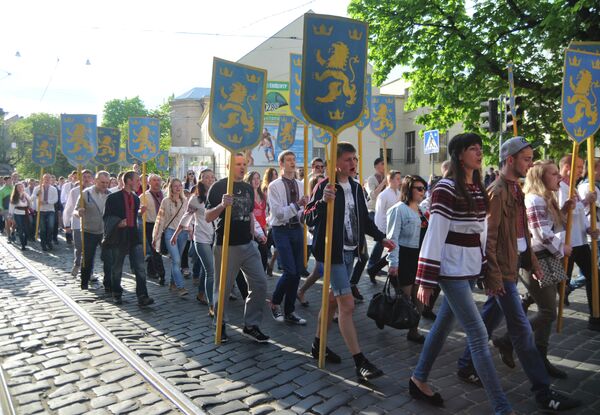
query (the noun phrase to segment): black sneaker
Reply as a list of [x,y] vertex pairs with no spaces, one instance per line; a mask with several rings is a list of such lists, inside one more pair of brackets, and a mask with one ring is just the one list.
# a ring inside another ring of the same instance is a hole
[[285,323],[299,325],[306,325],[307,321],[294,313],[290,313],[290,314],[285,315],[284,319]]
[[121,295],[114,295],[113,298],[113,303],[117,305],[121,305],[123,303]]
[[258,327],[259,326],[252,326],[248,327],[244,327],[242,334],[246,337],[251,339],[259,343],[265,343],[269,341],[269,337],[262,333]]
[[356,373],[360,380],[369,380],[377,378],[383,375],[383,371],[379,369],[369,361],[365,359],[356,369]]
[[423,318],[434,321],[436,320],[437,316],[431,309],[424,309],[422,313],[421,314]]
[[459,368],[457,374],[458,378],[464,382],[481,387],[483,387],[482,383],[473,366],[471,365],[465,368]]
[[500,337],[494,338],[492,340],[493,345],[497,348],[500,354],[502,362],[510,368],[515,368],[515,363],[513,353],[513,348],[511,340],[507,337]]
[[360,293],[356,285],[352,285],[351,287],[351,291],[354,298],[357,302],[363,302],[364,300],[364,298]]
[[282,322],[284,322],[284,316],[282,312],[281,311],[279,306],[271,306],[271,313],[274,320],[281,323]]
[[569,397],[558,392],[553,390],[549,390],[549,392],[539,397],[536,397],[536,400],[538,408],[548,411],[555,412],[564,411],[578,407],[582,404],[580,401]]
[[[327,347],[326,348],[325,362],[337,364],[341,363],[341,357]],[[312,357],[318,360],[319,358],[319,347],[314,344],[313,343],[311,350]]]
[[143,296],[145,297],[140,297],[138,300],[138,306],[148,306],[154,303],[154,299],[151,298],[147,296]]

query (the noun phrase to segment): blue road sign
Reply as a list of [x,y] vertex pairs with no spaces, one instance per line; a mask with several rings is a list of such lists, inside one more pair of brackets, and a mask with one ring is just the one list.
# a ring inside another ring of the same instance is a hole
[[432,154],[439,153],[439,130],[429,130],[424,132],[424,154]]

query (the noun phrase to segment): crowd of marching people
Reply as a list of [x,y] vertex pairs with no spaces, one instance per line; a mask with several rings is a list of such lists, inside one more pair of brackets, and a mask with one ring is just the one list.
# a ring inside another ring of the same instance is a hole
[[[74,245],[72,275],[80,278],[81,289],[90,290],[97,251],[103,264],[103,288],[115,304],[123,303],[122,268],[127,255],[135,278],[137,303],[143,307],[154,303],[146,288],[146,279],[154,279],[177,296],[189,296],[184,279],[192,278],[197,300],[213,318],[219,306],[223,308],[222,342],[228,341],[229,302],[236,299],[235,285],[245,302],[242,335],[262,344],[270,339],[260,328],[266,312],[277,322],[295,326],[308,324],[296,305],[307,307],[306,293],[324,274],[327,204],[334,206],[328,315],[318,315],[329,327],[335,319],[346,346],[355,363],[358,379],[371,380],[384,374],[362,352],[353,316],[356,303],[365,300],[357,287],[364,270],[374,285],[383,273],[397,294],[412,302],[421,316],[434,322],[426,336],[417,323],[407,331],[407,340],[424,345],[408,384],[411,397],[442,407],[442,396],[427,384],[435,362],[456,320],[466,335],[466,349],[458,359],[458,379],[484,388],[495,414],[513,413],[494,366],[488,341],[492,339],[505,364],[513,368],[515,351],[539,408],[558,411],[580,406],[579,401],[551,388],[551,378],[566,378],[569,374],[548,361],[552,324],[557,318],[559,284],[566,281],[567,296],[575,263],[584,277],[589,311],[588,329],[600,331],[600,319],[592,317],[592,280],[590,238],[598,238],[599,232],[590,228],[590,206],[597,202],[600,179],[600,162],[596,161],[594,177],[583,177],[584,162],[575,155],[567,155],[557,164],[549,160],[534,161],[534,147],[520,136],[507,140],[502,144],[499,169],[482,176],[482,141],[477,134],[465,133],[453,137],[448,144],[449,160],[442,164],[442,177],[428,180],[394,170],[385,171],[383,159],[374,160],[374,173],[360,184],[356,150],[350,143],[338,142],[335,178],[327,177],[323,159],[312,159],[309,172],[299,171],[294,152],[282,151],[278,158],[279,169],[269,168],[264,175],[247,169],[245,154],[235,154],[232,177],[216,180],[213,170],[189,171],[183,180],[149,174],[145,193],[136,169],[114,176],[105,171],[73,173],[64,179],[45,173],[40,184],[35,179],[21,180],[17,174],[3,178],[1,227],[8,239],[26,252],[28,243],[38,238],[42,251],[51,251],[58,242],[59,228],[64,230],[66,243]],[[225,286],[220,288],[226,208],[232,207]],[[304,256],[305,244],[303,226],[309,226],[308,253],[316,259],[313,269],[307,269]],[[574,216],[570,243],[565,243],[566,214],[571,209]],[[276,264],[281,273],[271,294],[266,283]],[[320,351],[320,333],[318,324],[310,354],[318,360]],[[343,358],[335,351],[325,347],[325,361],[338,364]],[[481,288],[489,296],[481,308],[474,300],[473,291]],[[581,181],[573,197],[568,197],[570,175]],[[491,336],[504,319],[508,332]],[[539,312],[528,317],[527,308],[535,302]],[[366,234],[375,240],[374,248],[368,253]],[[227,194],[228,180],[233,180],[233,194]],[[589,192],[589,180],[596,182],[596,192]],[[518,281],[526,288],[526,295],[519,294]],[[563,257],[569,257],[569,269],[563,269]],[[309,192],[305,194],[304,180],[308,181]]]

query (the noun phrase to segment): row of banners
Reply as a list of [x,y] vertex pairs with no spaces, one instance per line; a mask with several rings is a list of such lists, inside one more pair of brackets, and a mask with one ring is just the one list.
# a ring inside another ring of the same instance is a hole
[[[61,119],[61,132],[60,149],[72,166],[81,167],[87,165],[108,165],[117,163],[123,166],[144,163],[155,159],[158,170],[168,170],[169,166],[168,151],[159,151],[159,139],[160,135],[159,120],[146,117],[133,117],[129,119],[129,139],[125,148],[121,148],[121,135],[119,130],[96,126],[96,115],[80,114],[62,114]],[[32,148],[32,161],[40,167],[47,167],[54,164],[59,143],[58,137],[52,135],[35,133]]]

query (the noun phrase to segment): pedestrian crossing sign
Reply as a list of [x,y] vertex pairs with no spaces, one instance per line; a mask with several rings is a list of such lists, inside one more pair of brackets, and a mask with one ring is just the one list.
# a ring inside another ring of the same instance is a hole
[[425,144],[424,149],[424,154],[430,154],[439,153],[439,130],[429,130],[424,132],[424,140]]

